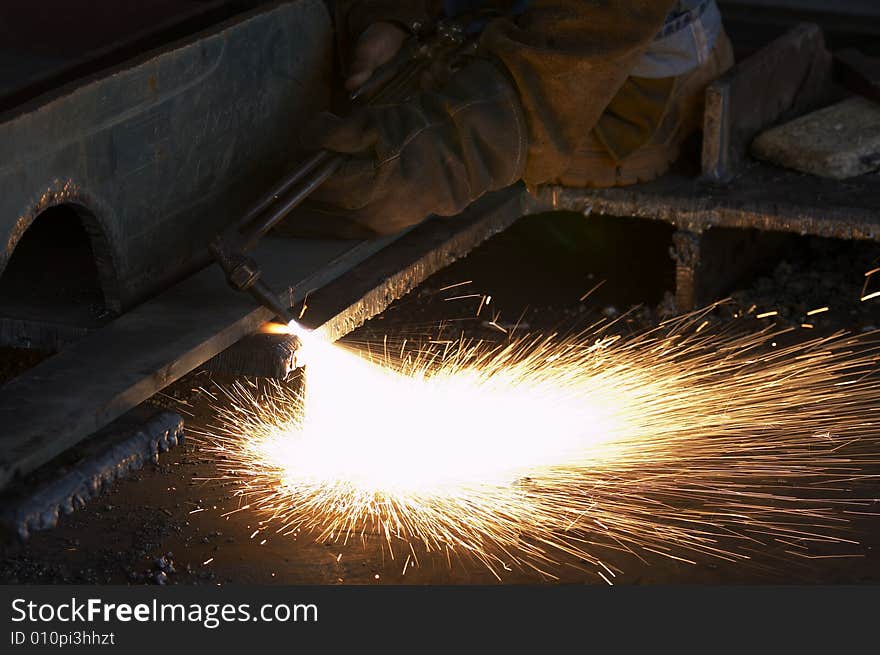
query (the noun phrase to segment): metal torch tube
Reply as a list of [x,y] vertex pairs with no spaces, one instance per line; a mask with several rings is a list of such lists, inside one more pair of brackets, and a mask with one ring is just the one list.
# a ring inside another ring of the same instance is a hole
[[243,230],[254,220],[277,202],[297,184],[333,158],[335,153],[325,150],[321,150],[311,156],[294,171],[280,182],[270,191],[263,196],[246,214],[237,224],[238,228]]
[[271,204],[260,214],[256,216],[242,231],[242,246],[244,250],[249,250],[273,227],[284,218],[335,172],[345,160],[345,156],[333,152],[322,165],[313,172],[298,186]]

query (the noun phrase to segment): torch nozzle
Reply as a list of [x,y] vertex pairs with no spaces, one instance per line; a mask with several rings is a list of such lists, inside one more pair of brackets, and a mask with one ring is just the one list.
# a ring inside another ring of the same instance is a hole
[[278,297],[264,281],[258,279],[246,289],[257,301],[258,303],[274,312],[278,319],[290,326],[295,320],[291,309],[279,301]]

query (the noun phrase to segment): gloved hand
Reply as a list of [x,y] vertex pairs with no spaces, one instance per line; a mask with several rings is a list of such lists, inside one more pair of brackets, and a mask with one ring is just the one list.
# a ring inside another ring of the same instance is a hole
[[315,149],[323,148],[350,156],[340,170],[313,194],[312,199],[329,204],[353,223],[376,235],[393,233],[418,222],[431,214],[455,215],[484,193],[505,187],[519,180],[525,167],[527,151],[527,126],[516,90],[504,72],[488,60],[474,60],[458,71],[439,90],[423,91],[400,103],[365,107],[358,110],[349,119],[341,119],[331,114],[323,114],[305,130],[305,146]]
[[345,88],[349,91],[353,91],[362,85],[368,80],[375,70],[391,60],[401,48],[408,35],[404,29],[392,22],[380,21],[370,25],[358,39],[353,52],[352,61],[348,77],[345,82]]

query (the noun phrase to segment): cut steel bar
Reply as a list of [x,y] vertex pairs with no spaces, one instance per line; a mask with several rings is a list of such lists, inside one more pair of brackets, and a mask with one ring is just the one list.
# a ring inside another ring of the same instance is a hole
[[748,167],[725,187],[712,187],[693,178],[678,174],[670,174],[651,182],[630,187],[599,189],[581,189],[557,187],[543,187],[529,204],[530,212],[547,211],[553,209],[593,212],[613,216],[631,216],[664,221],[682,229],[697,233],[719,227],[786,232],[839,239],[880,240],[880,175],[866,175],[840,182],[783,170],[772,166],[751,162]]
[[206,362],[202,368],[211,372],[237,376],[260,377],[287,380],[296,367],[296,351],[298,340],[293,336],[286,334],[271,334],[259,333],[246,337]]

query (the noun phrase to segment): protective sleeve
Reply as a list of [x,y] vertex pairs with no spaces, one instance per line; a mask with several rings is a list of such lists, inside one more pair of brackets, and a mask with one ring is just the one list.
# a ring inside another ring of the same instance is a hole
[[532,0],[524,13],[517,18],[497,18],[487,25],[480,42],[481,51],[503,64],[515,83],[528,124],[529,149],[524,178],[531,187],[552,180],[563,172],[580,142],[598,122],[601,115],[626,80],[633,66],[661,28],[675,0]]

